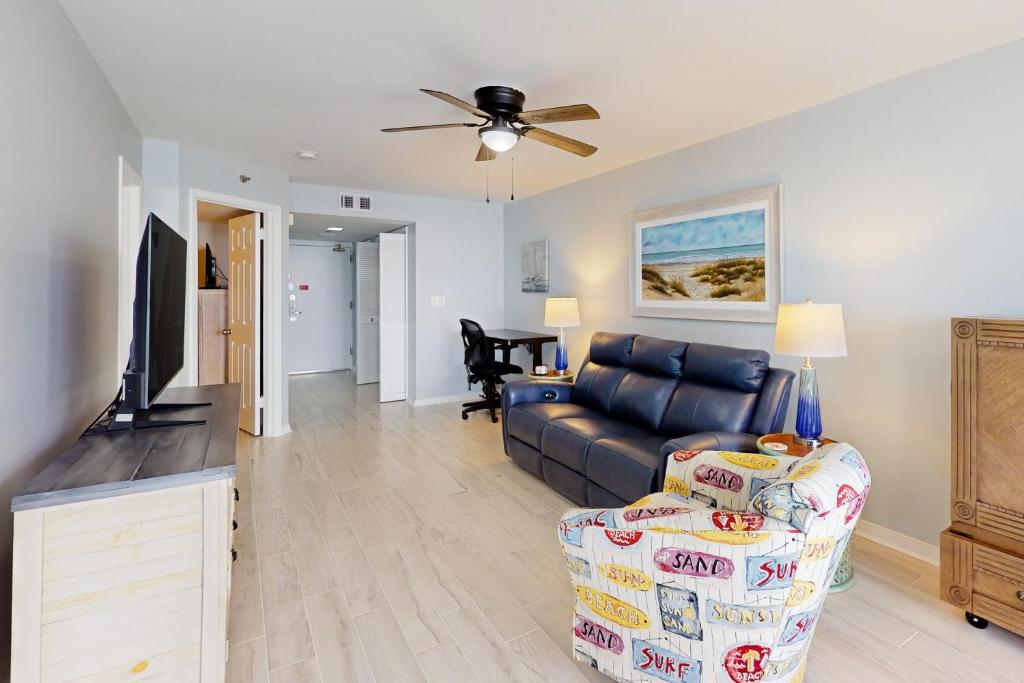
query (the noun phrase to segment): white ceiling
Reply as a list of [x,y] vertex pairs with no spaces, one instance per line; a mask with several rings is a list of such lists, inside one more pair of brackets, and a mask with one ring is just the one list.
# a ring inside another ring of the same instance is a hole
[[[524,0],[505,6],[450,0],[293,0],[174,0],[62,0],[63,6],[144,135],[210,147],[246,161],[288,169],[294,180],[395,192],[481,199],[487,164],[472,161],[479,145],[473,129],[456,129],[390,134],[377,132],[382,127],[473,120],[458,109],[418,92],[418,88],[438,89],[470,101],[475,87],[491,84],[512,85],[527,93],[527,109],[586,102],[601,112],[602,120],[549,125],[550,129],[597,145],[601,151],[585,159],[524,139],[516,149],[517,196],[529,195],[796,111],[922,68],[1024,37],[1024,3],[1019,0],[569,0]],[[508,196],[508,154],[491,165],[491,185],[496,201]],[[319,161],[303,162],[294,156],[299,148],[319,151]]]
[[[372,219],[357,217],[349,217],[304,213],[294,213],[289,235],[290,239],[342,242],[355,242],[373,238],[383,232],[387,232],[408,225],[402,222]],[[323,234],[327,226],[342,227],[343,231]]]

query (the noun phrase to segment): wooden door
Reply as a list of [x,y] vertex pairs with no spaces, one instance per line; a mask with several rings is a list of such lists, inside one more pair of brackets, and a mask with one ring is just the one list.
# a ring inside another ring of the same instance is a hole
[[259,435],[261,430],[261,420],[259,400],[261,393],[259,366],[261,356],[259,331],[260,327],[259,285],[260,281],[259,236],[262,215],[257,213],[252,213],[229,220],[229,321],[228,382],[241,384],[240,428],[254,435]]
[[379,237],[379,303],[380,336],[379,349],[380,402],[396,401],[406,399],[406,235],[393,233],[382,233]]
[[380,331],[379,324],[380,302],[380,275],[379,244],[359,241],[356,246],[356,384],[379,383],[380,375]]

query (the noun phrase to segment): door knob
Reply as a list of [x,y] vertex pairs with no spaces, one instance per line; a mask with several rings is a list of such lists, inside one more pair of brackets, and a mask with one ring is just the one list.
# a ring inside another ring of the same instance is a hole
[[230,335],[232,332],[233,331],[229,328],[221,330],[221,334],[224,335]]

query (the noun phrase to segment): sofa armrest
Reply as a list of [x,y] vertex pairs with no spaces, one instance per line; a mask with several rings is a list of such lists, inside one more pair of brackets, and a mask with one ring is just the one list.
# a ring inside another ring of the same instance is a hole
[[530,380],[518,380],[506,383],[502,391],[502,407],[503,413],[516,404],[525,403],[561,403],[570,402],[572,385],[564,382],[544,380],[528,379]]
[[502,391],[501,401],[502,421],[502,433],[504,446],[507,454],[509,444],[507,422],[509,409],[517,404],[536,403],[568,403],[571,399],[572,385],[564,382],[532,379],[524,379],[506,383]]
[[660,450],[659,472],[656,490],[661,490],[664,483],[668,459],[675,451],[716,451],[720,450],[729,451],[750,452],[754,453],[758,452],[757,445],[758,436],[753,434],[728,432],[701,432],[665,441]]

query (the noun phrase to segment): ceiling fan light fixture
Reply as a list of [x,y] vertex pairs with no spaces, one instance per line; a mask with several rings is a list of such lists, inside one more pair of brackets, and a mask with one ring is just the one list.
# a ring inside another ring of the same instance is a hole
[[517,143],[519,139],[519,132],[510,126],[502,119],[495,119],[494,124],[479,129],[478,133],[481,140],[484,145],[491,150],[498,153],[505,152],[513,148]]

